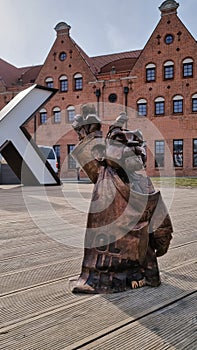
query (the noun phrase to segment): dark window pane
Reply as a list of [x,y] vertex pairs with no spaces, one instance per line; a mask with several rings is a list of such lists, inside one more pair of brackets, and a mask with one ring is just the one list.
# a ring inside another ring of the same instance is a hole
[[59,56],[59,58],[62,62],[63,61],[65,60],[67,56],[65,52],[61,52]]
[[68,169],[76,169],[76,162],[73,158],[70,153],[71,153],[75,146],[73,143],[72,145],[68,145]]
[[174,77],[174,66],[167,66],[165,67],[164,68],[164,78],[167,79],[173,79]]
[[196,167],[197,167],[197,139],[194,139],[193,142],[193,166]]
[[166,35],[165,40],[166,45],[167,44],[171,44],[173,41],[173,36],[171,34],[167,34],[169,35]]
[[68,91],[68,80],[60,80],[60,90],[61,92]]
[[47,122],[47,113],[45,112],[41,112],[40,115],[40,124],[46,124]]
[[53,88],[54,86],[53,81],[49,81],[51,82],[46,82],[46,86],[50,88]]
[[164,113],[164,101],[160,101],[162,102],[155,102],[155,114],[158,115],[163,115]]
[[186,63],[188,64],[184,64],[183,67],[183,76],[186,77],[192,77],[193,75],[193,64],[191,63]]
[[146,81],[149,81],[147,82],[151,81],[155,81],[155,68],[147,68],[146,71]]
[[173,143],[173,152],[174,166],[177,167],[183,167],[183,140],[174,140]]
[[155,167],[164,167],[164,158],[165,144],[163,140],[161,141],[155,141]]
[[192,101],[192,112],[197,112],[197,98],[193,98]]
[[146,116],[147,114],[147,104],[145,103],[139,103],[138,106],[138,115],[142,116]]
[[55,111],[54,114],[54,123],[60,123],[61,121],[61,112],[59,111]]
[[113,94],[110,94],[108,98],[109,102],[114,103],[117,101],[117,95],[115,93],[111,93]]
[[83,82],[82,78],[75,78],[75,90],[82,90],[83,86]]
[[173,112],[176,113],[182,113],[183,111],[183,100],[174,100],[173,103]]

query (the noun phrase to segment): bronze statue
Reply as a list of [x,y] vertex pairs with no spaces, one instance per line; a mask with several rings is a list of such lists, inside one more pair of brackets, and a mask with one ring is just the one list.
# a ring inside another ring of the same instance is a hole
[[108,293],[124,291],[128,288],[137,288],[147,285],[155,287],[160,285],[160,279],[157,258],[167,252],[172,236],[172,224],[166,207],[162,199],[160,192],[155,190],[151,181],[145,174],[146,153],[143,144],[143,136],[140,130],[131,131],[123,127],[128,118],[123,112],[110,127],[106,137],[102,138],[101,121],[95,113],[94,108],[88,114],[88,107],[85,106],[80,116],[76,116],[73,127],[78,134],[80,142],[73,151],[73,156],[81,166],[94,184],[94,188],[88,215],[84,246],[84,255],[80,277],[71,283],[73,292],[88,293]]

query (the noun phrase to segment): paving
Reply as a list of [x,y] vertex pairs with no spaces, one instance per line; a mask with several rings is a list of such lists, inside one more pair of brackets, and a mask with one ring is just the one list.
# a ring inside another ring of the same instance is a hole
[[158,288],[145,287],[141,289],[106,295],[79,295],[71,293],[69,279],[79,275],[83,256],[83,243],[87,215],[93,184],[68,181],[59,186],[45,187],[29,187],[0,185],[0,195],[1,201],[0,244],[1,248],[0,261],[0,350],[49,350],[84,349],[114,349],[133,350],[156,349],[197,350],[197,261],[196,257],[197,245],[197,228],[196,224],[197,210],[197,188],[181,188],[163,187],[161,190],[173,221],[174,230],[173,239],[168,253],[159,259],[162,283]]

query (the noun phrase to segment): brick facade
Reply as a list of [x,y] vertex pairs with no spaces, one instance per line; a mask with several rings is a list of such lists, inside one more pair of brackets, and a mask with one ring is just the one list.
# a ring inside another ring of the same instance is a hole
[[[62,21],[55,28],[57,35],[56,39],[43,65],[37,69],[35,76],[35,83],[45,85],[48,78],[53,79],[53,87],[59,89],[57,93],[44,107],[47,114],[47,120],[46,124],[40,124],[40,113],[27,125],[28,129],[38,144],[55,145],[60,145],[60,174],[61,178],[70,177],[76,177],[76,169],[69,169],[68,153],[70,145],[74,145],[78,142],[75,134],[68,119],[68,108],[73,107],[76,115],[80,113],[81,106],[86,103],[94,103],[98,113],[104,124],[104,133],[111,121],[115,119],[122,110],[126,111],[129,117],[128,127],[132,129],[138,128],[142,130],[147,146],[147,173],[152,176],[197,176],[197,160],[195,164],[193,145],[195,141],[197,149],[197,94],[197,63],[196,59],[197,43],[177,15],[178,4],[173,0],[167,0],[160,6],[161,18],[145,46],[142,50],[95,57],[90,58],[74,41],[70,35],[71,27]],[[75,74],[82,76],[82,88],[75,89]],[[181,152],[182,161],[181,166],[175,166],[172,158]],[[61,120],[54,122],[53,108],[60,109]],[[6,88],[1,96],[1,107],[5,102],[5,96],[10,94],[11,88]],[[60,91],[60,83],[66,77],[67,91]],[[155,157],[158,149],[158,156],[163,159],[160,165],[155,167]],[[21,86],[17,85],[17,89],[24,89],[32,80],[23,81]],[[139,115],[139,107],[145,108],[147,115]],[[162,111],[155,113],[155,103]],[[148,69],[153,76],[147,79]],[[24,70],[23,79],[28,74]],[[108,101],[111,93],[111,97],[113,102]],[[183,67],[185,67],[185,77],[183,73]]]

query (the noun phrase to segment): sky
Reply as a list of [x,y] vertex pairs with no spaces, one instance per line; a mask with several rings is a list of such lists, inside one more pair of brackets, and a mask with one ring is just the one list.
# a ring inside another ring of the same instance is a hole
[[[65,0],[0,0],[0,22],[1,26],[0,35],[0,58],[12,64],[17,67],[32,66],[43,64],[56,38],[56,34],[54,27],[60,22],[65,22],[71,26],[70,35],[75,41],[90,57],[113,53],[142,49],[145,45],[160,19],[161,14],[159,8],[163,1],[158,0]],[[176,0],[179,4],[178,13],[179,17],[197,41],[197,27],[196,20],[197,0]]]

